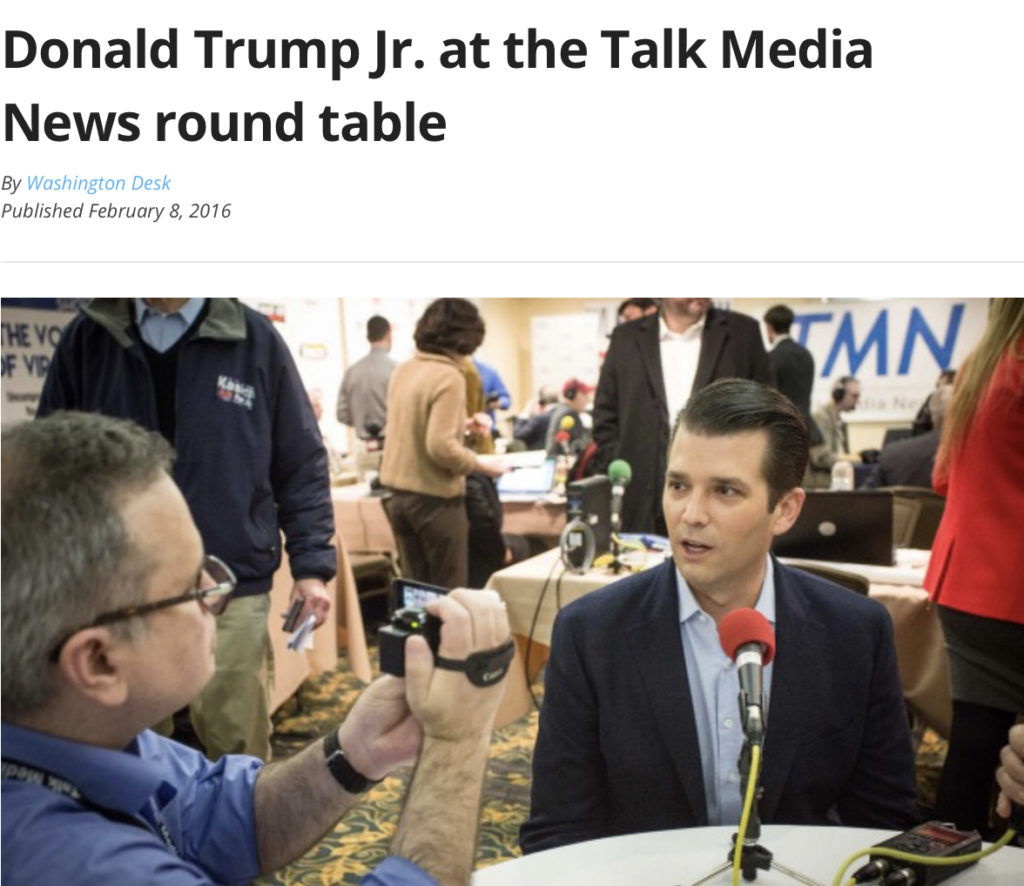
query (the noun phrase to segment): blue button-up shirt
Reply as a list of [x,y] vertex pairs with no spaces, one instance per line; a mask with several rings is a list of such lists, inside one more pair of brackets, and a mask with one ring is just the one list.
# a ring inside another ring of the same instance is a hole
[[[259,874],[259,863],[253,813],[253,789],[262,762],[252,757],[226,756],[212,764],[198,752],[146,730],[121,752],[67,740],[6,723],[2,724],[2,758],[46,771],[73,784],[93,808],[39,785],[3,778],[2,854],[5,881],[98,884],[138,882],[168,884],[245,883]],[[161,822],[180,854],[175,856],[161,836]],[[116,819],[117,815],[137,818],[140,828]],[[115,817],[107,817],[100,810],[109,810]]]
[[159,353],[167,351],[181,338],[198,316],[205,303],[205,298],[191,298],[177,311],[165,313],[148,306],[143,298],[134,298],[135,317],[142,340]]
[[[739,681],[736,667],[721,647],[714,619],[701,608],[683,577],[676,569],[683,648],[699,743],[708,820],[709,825],[737,825],[743,808],[738,763],[744,740],[738,703]],[[775,585],[771,559],[767,556],[765,575],[755,608],[775,627]],[[766,705],[770,692],[772,667],[770,663],[764,670],[764,686]]]
[[[226,755],[213,764],[196,751],[146,730],[121,752],[79,743],[3,722],[2,727],[2,759],[51,774],[71,784],[82,796],[85,802],[36,784],[4,777],[2,784],[2,862],[4,883],[64,883],[86,886],[117,883],[178,884],[247,883],[260,873],[254,818],[254,787],[262,762],[246,755]],[[434,879],[405,859],[388,858],[365,882],[385,886],[436,886]],[[161,830],[174,842],[177,854],[166,845]],[[126,816],[138,820],[138,827],[124,820]]]

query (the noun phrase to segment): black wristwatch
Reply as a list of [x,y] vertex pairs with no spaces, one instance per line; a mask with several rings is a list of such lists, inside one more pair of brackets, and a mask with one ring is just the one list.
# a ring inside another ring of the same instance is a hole
[[377,784],[381,780],[372,780],[358,772],[349,761],[345,752],[340,746],[337,735],[337,729],[333,729],[324,737],[323,744],[327,767],[334,779],[348,792],[352,794],[360,794]]

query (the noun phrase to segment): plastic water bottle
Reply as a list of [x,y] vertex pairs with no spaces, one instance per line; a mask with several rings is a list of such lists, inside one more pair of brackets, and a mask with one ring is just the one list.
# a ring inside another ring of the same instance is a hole
[[831,472],[831,481],[830,490],[851,491],[854,489],[854,469],[852,463],[842,460],[834,462]]

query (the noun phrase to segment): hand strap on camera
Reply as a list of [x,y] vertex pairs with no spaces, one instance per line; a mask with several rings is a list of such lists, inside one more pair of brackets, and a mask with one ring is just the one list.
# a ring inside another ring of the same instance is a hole
[[501,680],[507,672],[515,654],[515,642],[510,638],[503,644],[494,648],[473,653],[463,660],[457,660],[436,656],[435,665],[441,669],[464,672],[472,684],[483,688],[493,685]]

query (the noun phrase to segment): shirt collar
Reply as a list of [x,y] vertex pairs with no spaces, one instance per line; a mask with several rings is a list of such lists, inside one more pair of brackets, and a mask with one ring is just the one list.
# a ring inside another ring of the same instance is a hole
[[104,808],[134,814],[156,793],[164,781],[161,767],[156,760],[144,760],[138,756],[138,738],[134,739],[122,752],[77,742],[3,722],[1,732],[4,757],[54,774],[70,782],[91,802]]
[[[774,565],[770,555],[766,555],[766,562],[765,575],[754,609],[762,615],[774,626],[775,622],[775,598]],[[680,623],[684,623],[704,612],[694,596],[685,579],[676,566],[675,572],[679,600]]]
[[205,303],[205,298],[189,298],[178,311],[165,313],[150,307],[143,298],[134,298],[135,319],[140,328],[149,318],[171,317],[179,314],[185,322],[186,328],[192,325]]
[[658,321],[659,325],[659,341],[663,342],[671,340],[688,341],[698,338],[702,335],[705,326],[706,314],[701,319],[692,325],[682,333],[677,333],[669,329],[663,317],[659,315]]

